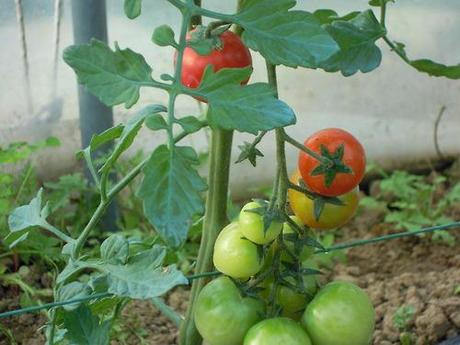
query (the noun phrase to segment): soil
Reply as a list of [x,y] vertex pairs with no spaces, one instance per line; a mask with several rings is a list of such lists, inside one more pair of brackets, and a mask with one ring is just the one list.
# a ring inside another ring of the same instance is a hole
[[[399,344],[400,331],[395,327],[393,319],[395,312],[402,306],[412,306],[415,311],[412,320],[408,323],[406,331],[412,336],[416,345],[435,345],[447,339],[454,338],[460,334],[460,294],[454,292],[460,285],[460,231],[451,231],[456,237],[456,245],[451,247],[443,243],[435,242],[428,237],[413,237],[354,248],[348,251],[346,264],[337,264],[333,271],[328,275],[329,279],[351,281],[366,289],[375,306],[377,319],[373,345],[394,345]],[[115,338],[110,345],[172,345],[177,343],[177,328],[155,309],[149,301],[131,301],[123,311],[122,322],[115,327]],[[377,211],[366,211],[344,228],[340,241],[367,238],[394,232],[393,227],[382,222],[383,215]],[[1,325],[10,329],[17,343],[23,345],[35,345],[44,344],[44,338],[37,329],[47,321],[42,314],[27,314],[18,317],[1,320]],[[185,310],[188,297],[188,290],[180,288],[166,296],[167,303],[175,309],[181,312]],[[0,311],[18,308],[17,294],[13,291],[5,291],[0,288]],[[0,345],[11,344],[5,336],[0,334]],[[460,219],[460,210],[454,210],[454,219]]]

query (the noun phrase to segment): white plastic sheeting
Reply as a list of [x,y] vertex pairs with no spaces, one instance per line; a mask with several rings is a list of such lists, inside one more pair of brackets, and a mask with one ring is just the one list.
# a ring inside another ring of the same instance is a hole
[[[460,81],[429,77],[410,68],[385,46],[381,44],[384,55],[381,67],[372,73],[345,78],[340,75],[311,70],[279,68],[280,97],[292,106],[298,116],[298,124],[287,129],[296,139],[302,140],[315,131],[327,127],[339,127],[349,130],[363,142],[370,158],[388,167],[392,167],[439,159],[434,146],[434,123],[441,107],[447,106],[438,129],[439,148],[444,155],[458,155],[460,151]],[[50,99],[51,91],[53,37],[52,0],[43,0],[37,10],[32,1],[24,1],[26,8],[25,19],[31,70],[32,88],[35,112],[31,114],[27,110],[21,72],[20,50],[18,28],[14,18],[14,9],[0,2],[0,39],[3,43],[0,52],[0,145],[19,140],[36,141],[53,134],[61,139],[62,147],[44,152],[37,161],[43,174],[53,177],[75,166],[74,152],[79,149],[78,116],[74,73],[62,63],[58,67],[58,99]],[[448,64],[460,63],[460,2],[453,0],[434,3],[426,0],[407,3],[390,4],[387,23],[391,38],[406,43],[409,56],[416,58],[426,57]],[[108,1],[109,13],[109,39],[142,53],[153,68],[155,76],[172,69],[172,49],[158,48],[149,41],[153,27],[166,22],[176,28],[179,22],[177,12],[164,1],[156,1],[154,6],[145,5],[143,16],[133,22],[123,16],[121,1]],[[266,154],[255,169],[246,162],[232,166],[232,189],[245,191],[248,187],[269,183],[274,172],[274,135],[267,135],[259,148]],[[140,103],[131,109],[115,108],[116,121],[123,121],[144,105],[150,103],[166,103],[166,94],[156,90],[143,90]],[[367,1],[331,1],[303,1],[300,7],[312,10],[323,7],[339,8],[340,13],[366,8]],[[162,136],[144,130],[131,152],[140,149],[149,150],[162,141]],[[68,0],[64,4],[61,48],[72,43],[70,8]],[[177,113],[185,116],[198,113],[196,101],[181,96],[177,104]],[[264,62],[254,53],[255,67],[253,81],[265,81]],[[198,150],[204,150],[207,144],[205,135],[201,133],[186,140]],[[203,3],[214,8],[226,6],[228,11],[233,2],[209,1]],[[289,147],[288,163],[291,169],[296,165],[297,152]],[[238,155],[237,145],[244,140],[250,141],[252,136],[236,134],[234,156]]]

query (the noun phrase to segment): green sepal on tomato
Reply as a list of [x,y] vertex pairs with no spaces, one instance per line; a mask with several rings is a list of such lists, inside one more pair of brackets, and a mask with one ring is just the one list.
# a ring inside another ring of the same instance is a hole
[[258,323],[251,328],[245,336],[243,345],[313,345],[308,335],[298,323],[288,318],[280,317],[278,318],[267,319]]
[[[317,280],[315,275],[303,275],[303,285],[304,291],[302,292],[293,288],[297,283],[293,276],[284,278],[290,285],[290,286],[279,284],[275,298],[275,302],[281,309],[280,316],[287,317],[297,321],[300,320],[308,303],[313,299],[317,290]],[[267,300],[273,287],[273,277],[270,277],[261,284],[262,290],[259,292],[261,297]]]
[[[325,203],[318,219],[317,218],[315,212],[315,201],[301,192],[291,189],[288,190],[288,200],[293,213],[300,219],[302,223],[311,228],[321,230],[335,229],[347,223],[353,216],[357,209],[359,201],[359,187],[356,187],[346,194],[337,196],[337,197],[342,203],[342,205],[337,205],[330,203]],[[297,170],[290,178],[291,182],[299,186],[300,174]]]
[[195,324],[199,332],[208,345],[241,345],[248,330],[255,324],[261,320],[265,308],[263,302],[250,297],[243,297],[237,287],[229,277],[222,276],[212,281],[205,286],[200,293],[197,299],[194,311],[194,316]]
[[324,158],[324,162],[320,162],[315,158],[303,151],[299,152],[298,166],[301,177],[310,190],[321,195],[332,197],[342,195],[351,191],[359,184],[364,176],[366,163],[365,151],[360,142],[352,135],[344,130],[336,128],[329,128],[318,131],[305,140],[304,146],[313,151]]
[[362,345],[368,345],[372,342],[372,337],[375,325],[375,312],[371,301],[366,292],[354,284],[346,282],[333,282],[328,284],[320,290],[312,301],[308,304],[301,321],[303,326],[309,335],[314,345],[341,345],[345,344]]
[[225,227],[219,234],[214,245],[213,261],[216,268],[221,272],[231,277],[244,280],[258,273],[261,269],[263,265],[263,255],[256,244],[247,239],[241,231],[238,222],[233,222]]
[[[283,233],[284,242],[286,245],[287,249],[291,251],[291,253],[296,253],[296,248],[297,242],[290,241],[288,237],[296,234],[296,232],[288,222],[283,223],[283,229],[282,233]],[[314,246],[310,246],[305,244],[301,246],[299,257],[299,261],[302,262],[306,260],[312,256],[315,250]],[[283,252],[281,255],[281,259],[284,261],[292,262],[293,260],[292,256],[287,253]],[[290,216],[290,219],[300,227],[304,225],[299,217],[295,216]],[[306,234],[313,237],[317,237],[312,229],[304,229],[309,232]]]
[[263,206],[258,202],[248,202],[242,209],[239,216],[239,221],[240,229],[244,236],[253,242],[259,244],[266,244],[272,242],[281,232],[283,225],[282,223],[274,220],[270,224],[266,230],[264,227],[264,223],[263,216],[260,214],[253,211],[263,208]]

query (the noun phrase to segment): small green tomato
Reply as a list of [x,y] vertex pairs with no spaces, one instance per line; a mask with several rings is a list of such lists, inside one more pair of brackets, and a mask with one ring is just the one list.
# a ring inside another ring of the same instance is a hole
[[238,223],[235,222],[230,224],[222,230],[215,242],[214,249],[213,259],[215,267],[221,272],[231,277],[241,279],[246,279],[258,273],[262,267],[263,263],[263,259],[260,255],[257,245],[248,240],[241,232]]
[[262,215],[249,211],[255,209],[262,207],[258,202],[250,202],[245,205],[242,209],[239,216],[239,222],[241,231],[245,237],[255,243],[260,244],[266,244],[272,242],[280,233],[282,229],[282,223],[277,222],[273,221],[270,225],[266,231],[264,231],[264,224]]

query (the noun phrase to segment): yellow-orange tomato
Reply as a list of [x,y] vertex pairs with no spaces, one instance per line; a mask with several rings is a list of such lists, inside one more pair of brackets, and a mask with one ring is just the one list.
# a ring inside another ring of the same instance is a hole
[[[314,201],[302,193],[291,189],[288,192],[288,196],[291,208],[294,214],[306,225],[314,229],[331,229],[339,227],[343,225],[355,214],[358,204],[358,188],[355,188],[354,190],[338,197],[345,205],[335,205],[328,203],[326,203],[318,220],[317,221],[314,212]],[[297,170],[291,177],[291,183],[298,184],[300,178],[300,174]]]

